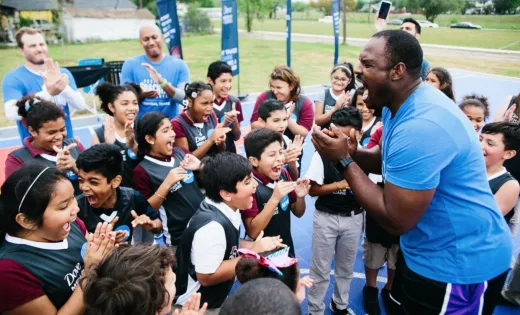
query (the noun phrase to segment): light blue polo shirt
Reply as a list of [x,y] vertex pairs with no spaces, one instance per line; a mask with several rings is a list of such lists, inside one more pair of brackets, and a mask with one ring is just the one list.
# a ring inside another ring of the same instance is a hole
[[383,142],[382,147],[383,177],[384,181],[405,189],[416,190],[436,189],[432,202],[416,226],[401,236],[401,246],[407,266],[419,275],[441,282],[457,284],[470,284],[481,283],[499,275],[508,269],[512,255],[512,237],[509,229],[490,190],[487,180],[485,163],[478,137],[472,125],[459,108],[440,91],[424,83],[404,103],[393,118],[388,108],[383,108]]

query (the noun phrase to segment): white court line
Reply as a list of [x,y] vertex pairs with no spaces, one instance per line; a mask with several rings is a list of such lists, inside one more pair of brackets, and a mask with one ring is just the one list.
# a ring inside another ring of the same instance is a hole
[[501,75],[492,74],[473,71],[454,68],[448,68],[448,70],[452,75],[457,74],[467,74],[476,76],[481,77],[485,77],[495,79],[501,79],[507,81],[516,81],[520,82],[520,78]]
[[[364,273],[354,272],[353,275],[354,278],[362,279],[366,279],[365,275]],[[377,282],[380,282],[385,284],[387,283],[387,279],[386,277],[378,276],[377,278]],[[300,274],[303,275],[308,275],[310,274],[309,269],[300,269]],[[334,277],[334,270],[331,270],[330,275],[333,275]]]

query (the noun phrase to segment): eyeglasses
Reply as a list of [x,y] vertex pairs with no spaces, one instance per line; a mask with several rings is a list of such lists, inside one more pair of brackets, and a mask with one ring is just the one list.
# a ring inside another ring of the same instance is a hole
[[349,80],[348,78],[340,78],[336,76],[333,76],[332,79],[334,81],[344,82],[343,83],[350,81]]

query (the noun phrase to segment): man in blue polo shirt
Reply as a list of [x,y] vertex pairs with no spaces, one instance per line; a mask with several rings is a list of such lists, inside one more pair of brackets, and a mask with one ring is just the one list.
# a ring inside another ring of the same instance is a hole
[[140,105],[140,109],[138,114],[138,118],[148,112],[155,111],[161,111],[171,119],[178,115],[178,105],[185,97],[184,88],[185,84],[189,82],[189,71],[187,65],[183,60],[164,54],[162,50],[163,36],[157,25],[150,26],[143,26],[140,30],[140,42],[146,53],[135,57],[125,61],[122,67],[121,78],[121,83],[133,82],[139,84],[143,90],[143,94],[144,98]]
[[[355,196],[364,209],[388,232],[401,236],[401,247],[403,256],[397,269],[401,279],[399,300],[404,314],[492,314],[507,274],[512,252],[512,239],[506,223],[503,219],[487,183],[484,160],[477,135],[469,122],[444,94],[422,83],[420,75],[423,53],[418,41],[408,33],[398,30],[390,30],[376,33],[360,53],[360,64],[355,72],[365,88],[364,101],[370,109],[383,109],[383,140],[381,149],[356,149],[354,135],[344,135],[333,125],[329,131],[314,130],[312,140],[319,153],[337,163],[336,167],[348,181]],[[372,183],[364,171],[371,173],[382,172],[384,183],[384,189]]]
[[48,48],[43,35],[39,30],[27,27],[23,27],[17,31],[15,36],[20,52],[25,57],[25,63],[5,75],[2,81],[2,90],[4,102],[4,108],[7,119],[17,121],[18,129],[22,143],[24,139],[30,136],[27,128],[18,113],[18,107],[16,107],[16,102],[26,95],[34,94],[43,99],[53,102],[62,108],[65,113],[65,120],[67,131],[67,138],[74,138],[69,106],[79,110],[86,108],[84,100],[82,96],[77,90],[76,83],[70,71],[65,68],[60,68],[58,64],[48,57]]

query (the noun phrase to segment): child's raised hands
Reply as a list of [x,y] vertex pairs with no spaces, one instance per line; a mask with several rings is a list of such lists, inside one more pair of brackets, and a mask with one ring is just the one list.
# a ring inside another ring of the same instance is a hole
[[187,154],[184,159],[185,160],[181,161],[180,165],[183,169],[193,171],[199,170],[201,165],[201,161],[196,157],[190,154]]
[[296,181],[295,192],[297,196],[301,198],[306,196],[309,192],[311,185],[310,186],[310,181],[309,179],[305,179],[301,178]]

